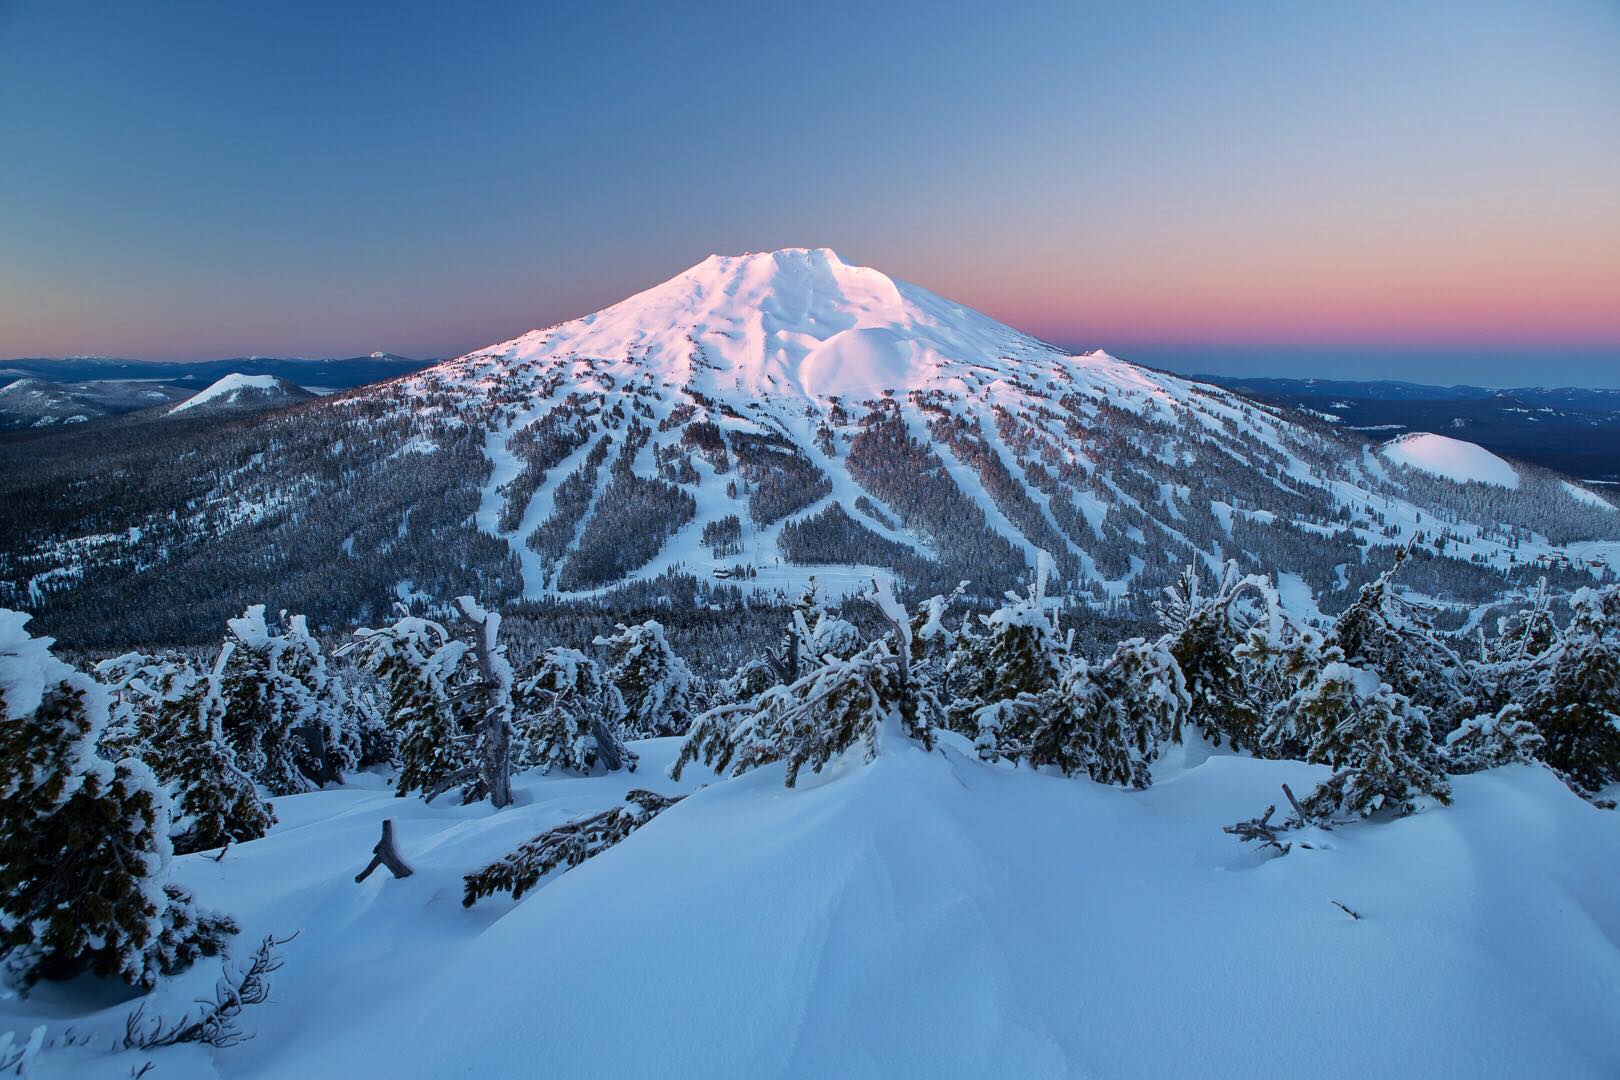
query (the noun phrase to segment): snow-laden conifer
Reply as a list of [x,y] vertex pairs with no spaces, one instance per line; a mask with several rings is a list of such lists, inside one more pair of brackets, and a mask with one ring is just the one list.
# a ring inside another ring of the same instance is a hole
[[1182,675],[1170,653],[1159,644],[1134,639],[1121,643],[1107,660],[1094,666],[1083,658],[1071,658],[1057,685],[1038,695],[1027,694],[980,711],[977,743],[982,757],[1003,757],[1037,766],[1054,766],[1066,775],[1082,773],[1099,783],[1146,788],[1151,782],[1150,765],[1185,717],[1189,703]]
[[669,773],[677,780],[686,765],[699,760],[720,773],[736,775],[777,760],[786,761],[785,784],[791,788],[806,764],[816,773],[834,758],[859,745],[866,760],[872,760],[886,742],[907,738],[931,749],[937,703],[931,691],[911,678],[909,664],[911,641],[910,620],[884,580],[868,595],[891,631],[846,658],[830,657],[790,685],[774,686],[747,702],[710,709],[694,722]]
[[[1205,594],[1196,565],[1189,565],[1155,608],[1164,631],[1159,643],[1173,658],[1183,676],[1190,701],[1189,718],[1213,743],[1253,750],[1258,744],[1264,713],[1244,659],[1244,647],[1260,623],[1275,619],[1280,607],[1268,577],[1241,574],[1235,561],[1227,562],[1213,592]],[[1242,606],[1246,597],[1265,605],[1260,617]],[[1179,725],[1170,736],[1180,742]]]
[[1583,588],[1571,597],[1571,617],[1556,646],[1541,655],[1527,669],[1521,684],[1523,718],[1533,724],[1545,741],[1542,759],[1583,791],[1595,792],[1620,778],[1620,621],[1609,613],[1620,598],[1620,587],[1612,586],[1602,591]]
[[1532,722],[1524,718],[1524,710],[1519,704],[1508,704],[1495,713],[1485,713],[1468,719],[1445,737],[1447,771],[1454,774],[1467,774],[1505,765],[1532,762],[1540,759],[1544,755],[1545,740]]
[[404,613],[392,625],[356,630],[353,648],[360,665],[377,676],[386,695],[385,716],[398,735],[399,771],[395,786],[397,796],[412,792],[435,793],[452,786],[473,764],[477,738],[463,719],[461,702],[466,687],[478,677],[469,643],[452,636],[440,622]]
[[1425,711],[1381,681],[1375,672],[1340,662],[1326,664],[1314,682],[1286,705],[1294,728],[1307,746],[1305,760],[1330,766],[1336,772],[1301,803],[1310,818],[1323,820],[1352,815],[1364,817],[1384,808],[1403,814],[1414,811],[1424,796],[1446,804],[1451,799],[1443,760],[1432,739]]
[[171,856],[169,800],[148,767],[135,757],[111,765],[93,752],[109,714],[106,688],[51,655],[49,638],[32,638],[26,630],[27,614],[0,609],[0,953],[22,985],[87,970],[144,988],[189,966],[199,955],[215,955],[236,926],[227,918],[195,909],[185,891],[165,881]]
[[464,906],[471,907],[476,901],[500,892],[509,892],[516,901],[554,870],[572,868],[619,843],[685,796],[663,796],[640,788],[626,793],[624,805],[557,826],[524,843],[508,855],[477,872],[465,876]]
[[352,744],[344,738],[342,693],[327,671],[326,661],[303,616],[282,614],[282,626],[272,626],[267,619],[264,605],[251,605],[241,617],[229,619],[226,641],[228,661],[221,676],[225,702],[224,729],[242,769],[275,794],[297,793],[338,779],[343,769],[355,767]]
[[1483,687],[1477,685],[1475,674],[1453,646],[1436,631],[1424,607],[1396,593],[1394,579],[1410,555],[1411,546],[1398,551],[1390,568],[1362,588],[1357,597],[1337,618],[1327,641],[1341,651],[1346,663],[1373,671],[1396,692],[1425,709],[1442,728],[1448,728],[1488,704]]
[[519,673],[515,692],[517,737],[520,748],[516,762],[520,768],[537,768],[545,773],[558,768],[588,775],[599,763],[609,772],[621,768],[636,769],[637,755],[624,746],[618,735],[625,711],[623,700],[592,659],[576,649],[557,646],[544,651]]
[[951,728],[971,738],[978,738],[982,721],[991,715],[1010,710],[1021,694],[1039,695],[1055,687],[1064,674],[1070,644],[1058,628],[1056,617],[1046,604],[1046,586],[1053,565],[1043,552],[1038,560],[1035,578],[1025,595],[1007,592],[1005,603],[994,612],[980,617],[981,631],[969,634],[966,627],[947,669],[952,698],[946,714]]
[[635,625],[618,624],[614,635],[596,638],[594,643],[606,649],[608,678],[621,697],[624,705],[623,728],[627,738],[643,738],[682,734],[690,724],[693,713],[694,681],[691,670],[669,644],[662,625],[654,620]]

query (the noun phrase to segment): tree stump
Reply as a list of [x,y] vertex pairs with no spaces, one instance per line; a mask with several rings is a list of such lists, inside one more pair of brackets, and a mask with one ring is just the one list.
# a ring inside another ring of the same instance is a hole
[[395,846],[392,819],[384,819],[382,825],[381,838],[373,850],[373,858],[367,866],[355,879],[356,883],[361,883],[380,866],[386,866],[396,879],[411,876],[413,870],[399,854]]

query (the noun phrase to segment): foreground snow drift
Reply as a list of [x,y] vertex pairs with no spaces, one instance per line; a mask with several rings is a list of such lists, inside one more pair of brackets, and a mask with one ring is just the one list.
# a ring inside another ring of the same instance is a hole
[[[158,1076],[899,1076],[1615,1076],[1620,1061],[1620,816],[1584,804],[1541,768],[1513,767],[1455,779],[1455,807],[1304,837],[1319,848],[1270,859],[1222,834],[1220,828],[1322,778],[1317,767],[1192,751],[1160,766],[1155,787],[1139,792],[982,765],[952,736],[933,754],[903,743],[864,768],[850,759],[785,790],[778,765],[723,783],[692,770],[679,786],[662,777],[676,740],[641,742],[642,768],[634,777],[519,778],[515,808],[433,806],[354,787],[275,800],[281,825],[215,863],[200,855],[180,860],[180,875],[202,901],[234,912],[243,924],[241,953],[265,933],[297,930],[269,1003],[246,1012],[255,1040],[211,1055],[192,1048],[154,1053]],[[712,782],[613,849],[514,904],[503,898],[461,908],[461,877],[549,825],[612,805],[631,786],[687,790]],[[388,815],[416,875],[353,882]],[[65,989],[8,1004],[0,1028],[65,1023]],[[150,1007],[177,1011],[213,979],[205,969],[162,989]],[[75,1075],[128,1076],[132,1055],[75,1059]],[[121,1035],[124,1004],[91,1017],[88,1027]]]

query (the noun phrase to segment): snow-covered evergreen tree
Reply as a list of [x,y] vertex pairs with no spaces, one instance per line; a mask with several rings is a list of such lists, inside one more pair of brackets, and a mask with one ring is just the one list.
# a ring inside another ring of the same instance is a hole
[[1309,817],[1322,820],[1344,815],[1366,816],[1386,807],[1404,815],[1416,809],[1420,798],[1428,797],[1444,804],[1451,800],[1443,760],[1432,739],[1425,711],[1383,683],[1374,672],[1341,662],[1326,664],[1312,685],[1295,696],[1287,707],[1295,731],[1307,747],[1304,760],[1331,766],[1336,772],[1302,802]]
[[353,746],[343,737],[343,694],[328,674],[325,659],[303,616],[282,614],[284,626],[274,629],[266,619],[264,605],[252,605],[240,617],[229,620],[225,648],[227,659],[222,678],[226,704],[224,729],[242,768],[273,794],[297,793],[337,779],[343,769],[354,767]]
[[[1235,561],[1228,561],[1213,594],[1204,595],[1196,565],[1188,565],[1175,586],[1165,587],[1165,597],[1155,608],[1164,629],[1160,644],[1174,659],[1183,676],[1191,703],[1188,717],[1217,746],[1224,741],[1236,748],[1256,749],[1263,724],[1263,711],[1243,660],[1245,648],[1259,621],[1241,609],[1240,601],[1248,594],[1267,604],[1267,615],[1274,619],[1280,607],[1267,577],[1240,574]],[[1179,725],[1170,736],[1180,742]]]
[[1096,782],[1146,788],[1151,782],[1149,768],[1163,742],[1171,738],[1187,713],[1189,701],[1182,675],[1171,654],[1161,645],[1134,638],[1121,644],[1107,661],[1094,666],[1082,658],[1071,659],[1057,685],[1038,695],[1027,695],[999,703],[981,712],[977,744],[983,757],[1002,756],[1040,766],[1053,765],[1066,775],[1083,772]]
[[1357,599],[1338,616],[1327,642],[1339,649],[1348,664],[1371,670],[1395,691],[1425,709],[1442,728],[1449,728],[1488,704],[1473,672],[1454,648],[1437,633],[1422,607],[1396,594],[1393,580],[1409,556],[1410,547],[1398,551],[1390,568],[1361,589]]
[[403,612],[394,624],[379,629],[361,628],[344,651],[357,650],[359,665],[376,676],[386,689],[388,722],[399,732],[396,796],[418,791],[430,799],[453,787],[461,787],[464,802],[488,796],[497,808],[510,804],[510,777],[513,760],[516,679],[500,638],[500,615],[482,608],[470,595],[457,598],[458,608],[471,629],[471,641],[456,637],[440,623]]
[[177,855],[261,838],[275,821],[273,810],[261,797],[255,784],[239,767],[221,726],[225,711],[223,672],[230,651],[227,645],[210,671],[200,672],[188,665],[170,670],[160,685],[150,688],[158,697],[153,733],[145,759],[169,793],[173,805],[172,842]]
[[593,660],[578,650],[555,646],[542,653],[518,675],[515,697],[517,738],[520,748],[517,760],[519,768],[564,769],[587,775],[599,764],[609,771],[625,768],[634,771],[638,758],[617,737],[626,710],[618,691],[606,680]]
[[454,638],[441,623],[404,613],[391,625],[375,629],[363,628],[355,631],[357,658],[361,666],[377,676],[386,693],[385,716],[397,733],[400,770],[396,782],[396,794],[402,796],[414,791],[432,795],[454,785],[473,765],[477,738],[464,721],[462,703],[467,685],[477,679],[476,663],[467,642]]
[[933,744],[933,718],[939,708],[931,693],[912,679],[909,668],[911,637],[909,617],[892,595],[887,582],[879,582],[869,597],[891,628],[890,636],[870,642],[849,658],[830,658],[791,684],[774,686],[748,702],[712,708],[694,722],[670,771],[677,780],[686,765],[698,759],[718,772],[736,775],[777,760],[786,761],[785,785],[793,787],[804,765],[817,773],[828,762],[859,743],[867,760],[873,759],[887,739],[909,738],[930,749]]
[[99,683],[50,655],[51,640],[28,635],[26,614],[0,609],[0,953],[22,985],[86,970],[143,987],[189,966],[199,955],[216,955],[235,926],[228,918],[195,909],[183,889],[164,882],[170,861],[168,800],[149,769],[135,757],[111,765],[94,753],[108,716],[108,694]]
[[644,738],[683,734],[690,725],[693,714],[693,675],[686,662],[673,651],[660,622],[648,621],[637,625],[619,624],[613,636],[596,638],[594,643],[607,651],[608,679],[621,696],[624,707],[623,731],[626,738]]
[[500,860],[464,877],[465,887],[463,906],[470,907],[478,900],[500,892],[510,892],[515,902],[553,870],[573,868],[619,843],[686,796],[664,796],[642,789],[628,791],[623,805],[558,826],[526,842]]
[[1505,765],[1535,761],[1543,757],[1545,741],[1532,723],[1525,719],[1523,707],[1509,703],[1496,713],[1485,713],[1468,719],[1445,737],[1447,771],[1454,774],[1467,774]]
[[501,615],[483,608],[471,595],[457,598],[458,609],[474,629],[471,653],[479,676],[466,700],[475,731],[476,783],[468,795],[474,798],[488,796],[497,810],[512,802],[510,783],[514,745],[514,672],[499,637]]
[[1002,607],[981,618],[982,631],[971,635],[966,632],[948,667],[952,699],[947,712],[949,727],[971,738],[978,738],[981,721],[1002,702],[1015,702],[1023,693],[1038,696],[1055,687],[1065,672],[1069,643],[1059,630],[1054,614],[1047,607],[1045,593],[1052,560],[1047,556],[1038,560],[1036,577],[1025,596],[1009,592]]
[[1620,625],[1612,625],[1607,610],[1610,597],[1620,597],[1620,586],[1605,590],[1581,589],[1571,598],[1571,617],[1556,646],[1534,662],[1527,671],[1535,678],[1524,680],[1523,715],[1545,739],[1542,759],[1586,792],[1596,792],[1609,783],[1620,780]]

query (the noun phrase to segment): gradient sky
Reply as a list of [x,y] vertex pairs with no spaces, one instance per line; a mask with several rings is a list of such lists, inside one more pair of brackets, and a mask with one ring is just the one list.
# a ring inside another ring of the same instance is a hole
[[1045,337],[1186,370],[1620,386],[1620,3],[1591,0],[1052,4],[436,3],[0,0],[0,356],[101,353],[177,360],[243,354],[345,355],[378,350],[445,356],[602,307],[717,252],[824,245]]

